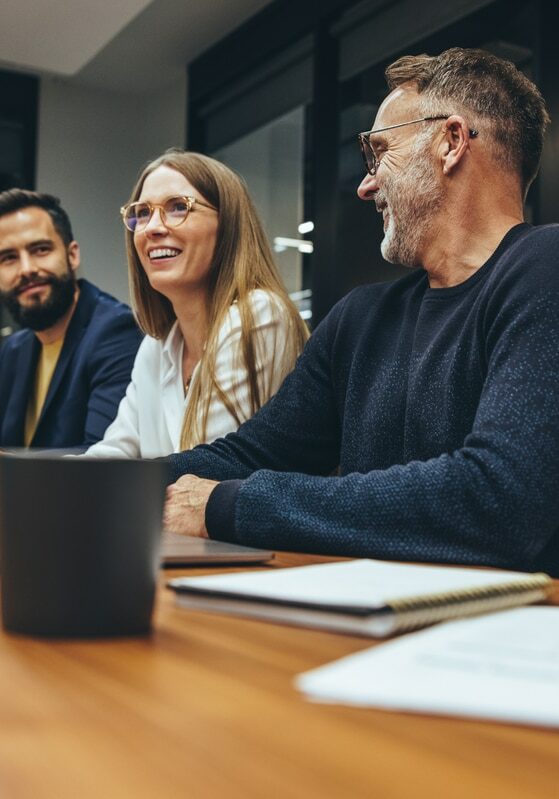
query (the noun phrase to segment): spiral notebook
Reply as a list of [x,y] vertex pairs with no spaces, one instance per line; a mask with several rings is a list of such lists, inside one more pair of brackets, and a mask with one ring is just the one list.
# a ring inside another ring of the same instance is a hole
[[294,625],[320,628],[373,637],[384,637],[449,619],[465,617],[544,600],[553,587],[552,579],[544,574],[528,574],[506,571],[488,571],[466,568],[401,564],[371,560],[348,561],[258,572],[214,575],[171,580],[168,585],[176,591],[179,604],[187,608],[240,615]]

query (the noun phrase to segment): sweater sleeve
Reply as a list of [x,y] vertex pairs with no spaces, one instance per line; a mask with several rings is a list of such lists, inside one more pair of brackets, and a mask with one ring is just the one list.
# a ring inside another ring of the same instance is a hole
[[334,477],[262,470],[250,474],[235,491],[234,538],[241,544],[363,557],[481,564],[520,569],[544,568],[559,574],[559,314],[559,285],[554,254],[541,253],[549,268],[540,270],[533,263],[523,264],[526,273],[507,276],[493,296],[485,317],[485,352],[479,355],[486,365],[486,377],[472,429],[460,447],[425,461],[413,461],[377,470]]
[[[367,471],[331,476],[337,462],[342,426],[343,403],[337,406],[333,392],[331,354],[336,332],[336,311],[314,333],[297,366],[273,400],[237,432],[207,449],[179,455],[172,465],[174,479],[187,472],[218,480],[242,480],[216,489],[209,500],[207,518],[211,537],[222,534],[245,545],[361,557],[489,565],[517,569],[545,568],[559,574],[559,333],[559,275],[555,266],[555,248],[540,253],[534,243],[529,260],[510,270],[492,295],[479,323],[484,325],[479,363],[485,377],[472,426],[460,444],[425,460],[413,460]],[[215,507],[225,497],[227,519]]]

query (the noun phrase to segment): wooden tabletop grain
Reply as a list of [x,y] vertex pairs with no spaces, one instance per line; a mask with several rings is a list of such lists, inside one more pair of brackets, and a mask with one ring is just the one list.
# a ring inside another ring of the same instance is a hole
[[[523,799],[556,795],[559,783],[559,732],[518,726],[315,704],[308,702],[292,686],[296,674],[374,644],[367,639],[188,611],[175,606],[174,594],[163,586],[166,580],[179,574],[208,572],[198,569],[162,572],[152,634],[146,637],[97,640],[44,640],[0,633],[0,799],[146,799],[289,798],[406,799],[410,797],[481,797]],[[283,554],[271,568],[320,561],[320,558]]]

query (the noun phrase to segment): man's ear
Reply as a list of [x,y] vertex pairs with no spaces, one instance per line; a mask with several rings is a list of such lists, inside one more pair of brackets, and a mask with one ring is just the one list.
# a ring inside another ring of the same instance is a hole
[[456,115],[452,115],[446,121],[446,132],[444,141],[442,145],[441,161],[443,170],[443,174],[448,175],[456,168],[464,156],[469,147],[470,136],[470,132],[467,124],[463,117]]
[[80,265],[81,261],[81,257],[79,244],[74,239],[69,245],[67,250],[68,256],[68,260],[71,270],[75,273]]

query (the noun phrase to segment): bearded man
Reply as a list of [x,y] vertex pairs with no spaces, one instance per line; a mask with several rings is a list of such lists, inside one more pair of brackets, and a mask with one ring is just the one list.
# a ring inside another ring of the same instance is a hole
[[69,449],[83,449],[102,438],[106,428],[114,418],[129,381],[133,363],[141,338],[129,308],[83,279],[78,281],[75,274],[80,264],[80,247],[74,239],[69,218],[54,196],[13,188],[0,194],[0,299],[23,330],[12,335],[0,349],[0,446]]
[[374,202],[384,218],[383,257],[413,268],[401,281],[358,288],[336,305],[312,336],[295,369],[275,397],[256,416],[227,438],[169,458],[175,484],[169,488],[165,526],[180,532],[257,546],[359,557],[472,564],[559,573],[559,225],[533,227],[523,221],[523,200],[538,170],[548,116],[540,91],[512,65],[484,51],[454,48],[436,56],[404,56],[386,69],[389,93],[379,109],[371,130],[358,135],[367,173],[357,192],[362,200]]

